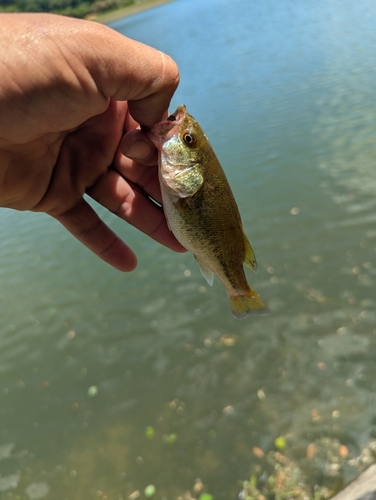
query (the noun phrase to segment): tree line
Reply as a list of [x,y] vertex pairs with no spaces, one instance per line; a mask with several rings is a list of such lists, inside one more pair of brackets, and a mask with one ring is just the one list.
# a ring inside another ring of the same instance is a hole
[[134,4],[136,0],[0,0],[0,12],[46,12],[66,15],[74,17],[83,18],[102,12]]

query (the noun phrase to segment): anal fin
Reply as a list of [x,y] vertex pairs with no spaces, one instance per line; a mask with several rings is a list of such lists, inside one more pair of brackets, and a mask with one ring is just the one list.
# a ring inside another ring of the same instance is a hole
[[209,269],[200,262],[196,256],[195,257],[201,272],[207,282],[209,286],[212,286],[214,281],[214,272]]
[[254,251],[253,250],[251,245],[248,240],[246,235],[243,233],[245,249],[245,255],[244,262],[243,262],[246,266],[250,268],[256,273],[257,273],[258,269],[258,267]]

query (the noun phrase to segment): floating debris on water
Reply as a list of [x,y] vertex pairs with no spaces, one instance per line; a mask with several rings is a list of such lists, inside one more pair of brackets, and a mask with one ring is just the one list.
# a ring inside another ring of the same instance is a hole
[[300,212],[300,208],[298,207],[293,207],[292,209],[291,207],[290,214],[293,215],[298,215]]
[[93,385],[94,386],[89,387],[88,391],[87,392],[88,396],[90,397],[94,397],[98,395],[98,389],[97,387]]
[[12,450],[14,449],[15,445],[15,444],[11,442],[1,445],[0,446],[0,460],[2,460],[10,457],[11,455]]
[[155,431],[153,427],[151,426],[147,426],[145,430],[145,437],[149,439],[152,439],[155,435]]
[[257,392],[257,396],[261,402],[262,401],[266,398],[266,395],[263,389],[259,389]]
[[163,441],[167,444],[171,445],[175,443],[177,440],[177,434],[173,433],[171,433],[171,434],[163,436]]
[[47,483],[43,482],[39,482],[41,483],[33,483],[28,486],[25,491],[29,499],[30,500],[39,500],[45,497],[49,493],[50,489]]
[[260,458],[260,459],[265,457],[265,453],[261,448],[257,447],[253,447],[252,452],[255,457]]
[[275,439],[274,444],[277,449],[280,450],[280,451],[285,449],[287,444],[284,436],[279,436],[279,437]]
[[155,494],[156,490],[155,486],[152,483],[145,488],[144,493],[147,498],[149,498],[153,496]]
[[131,500],[135,500],[140,496],[140,492],[137,490],[136,490],[128,496],[128,499]]
[[14,473],[16,474],[7,475],[9,476],[0,477],[0,492],[4,492],[8,490],[13,489],[17,487],[21,477],[20,473]]
[[[296,455],[287,446],[287,442],[285,436],[281,436],[274,441],[276,448],[284,443],[286,449],[282,451],[271,451],[264,453],[260,448],[253,448],[253,454],[261,461],[254,465],[251,470],[250,479],[243,482],[243,487],[238,496],[239,500],[328,500],[344,488],[345,476],[348,482],[349,466],[353,468],[354,477],[376,462],[376,441],[371,441],[358,457],[350,459],[350,451],[346,445],[340,443],[337,439],[325,438],[318,439],[307,445],[305,459],[299,461],[295,457],[291,459],[290,455]],[[319,478],[312,482],[313,477]]]
[[196,494],[200,493],[203,489],[204,488],[204,484],[202,483],[201,479],[197,478],[193,487],[193,489]]

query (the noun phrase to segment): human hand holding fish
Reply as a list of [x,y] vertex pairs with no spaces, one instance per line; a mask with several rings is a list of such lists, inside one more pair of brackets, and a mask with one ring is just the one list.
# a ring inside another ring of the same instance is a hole
[[138,162],[121,154],[121,142],[125,132],[130,134],[122,146],[125,152],[133,131],[141,124],[149,127],[167,115],[168,105],[180,79],[175,62],[165,54],[126,37],[106,26],[94,22],[47,14],[0,14],[0,207],[46,213],[57,219],[80,241],[105,261],[122,271],[132,271],[138,263],[135,254],[103,221],[83,196],[89,195],[109,210],[161,243],[177,251],[185,251],[168,229],[163,212],[150,198],[161,202],[155,152]]

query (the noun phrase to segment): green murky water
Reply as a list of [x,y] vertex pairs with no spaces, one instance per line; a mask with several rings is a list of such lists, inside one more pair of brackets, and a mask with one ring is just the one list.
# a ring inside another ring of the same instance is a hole
[[202,124],[224,166],[237,199],[247,233],[255,249],[260,269],[258,275],[249,274],[250,282],[268,304],[273,314],[239,321],[232,317],[224,289],[217,281],[209,290],[191,255],[174,254],[98,208],[108,223],[138,252],[139,266],[133,274],[121,274],[97,259],[48,216],[2,211],[0,250],[0,498],[124,500],[139,490],[141,498],[155,486],[154,500],[174,500],[192,487],[198,477],[216,500],[237,498],[243,480],[248,478],[255,459],[252,448],[271,449],[280,434],[303,451],[312,440],[325,436],[339,439],[354,454],[376,434],[376,62],[376,5],[372,0],[318,2],[225,0],[179,0],[112,24],[116,30],[170,53],[181,67],[181,83],[171,108],[183,102]]

